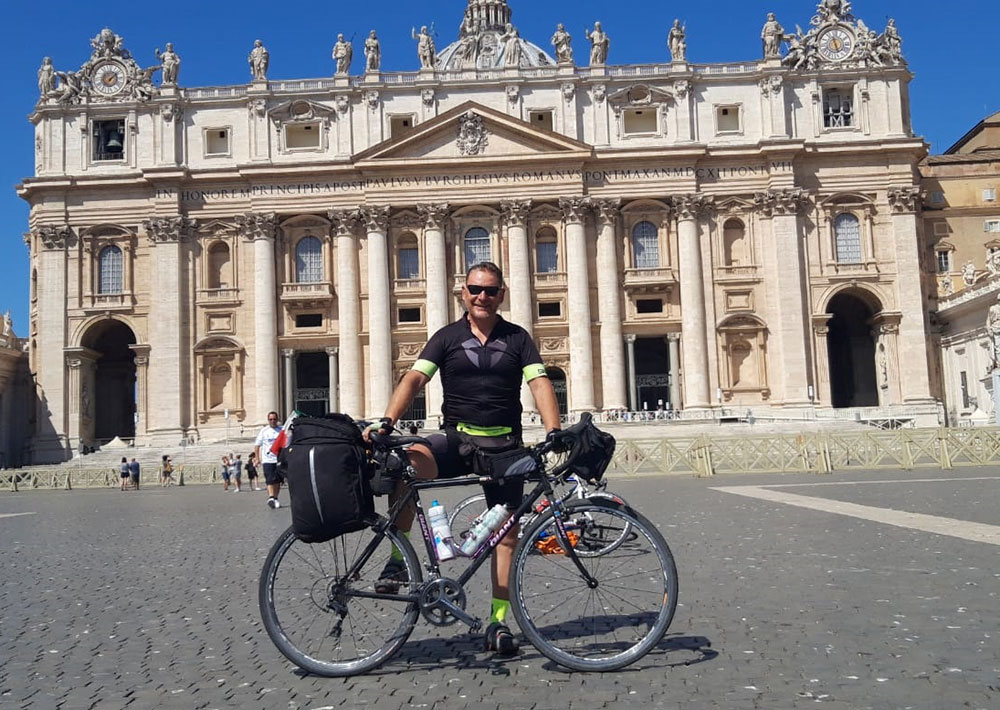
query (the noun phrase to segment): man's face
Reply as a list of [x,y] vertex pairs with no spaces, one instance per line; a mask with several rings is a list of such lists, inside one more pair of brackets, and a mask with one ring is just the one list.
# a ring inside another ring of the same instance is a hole
[[[503,303],[505,292],[498,277],[488,271],[482,270],[477,270],[469,273],[462,291],[462,299],[465,307],[472,317],[480,319],[495,316],[499,306]],[[484,288],[477,294],[470,293],[470,285],[477,291],[479,286]],[[488,290],[497,289],[494,296],[490,296]]]
[[273,427],[277,425],[277,416],[273,415],[269,415],[267,420],[269,425]]

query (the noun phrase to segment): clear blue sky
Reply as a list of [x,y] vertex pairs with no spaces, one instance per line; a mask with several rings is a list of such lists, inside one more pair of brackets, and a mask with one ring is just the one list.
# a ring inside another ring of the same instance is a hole
[[[172,41],[182,60],[179,83],[186,87],[246,83],[249,78],[246,56],[255,38],[261,38],[271,53],[270,78],[307,78],[332,75],[331,47],[338,31],[356,39],[354,73],[363,65],[360,42],[369,29],[376,29],[383,43],[383,70],[415,70],[419,67],[409,28],[434,22],[439,49],[455,38],[466,0],[387,0],[352,3],[213,2],[182,0],[148,3],[78,0],[48,0],[39,3],[4,0],[0,15],[7,39],[3,52],[4,106],[0,118],[6,159],[0,165],[0,233],[6,253],[0,261],[0,313],[10,307],[17,335],[27,333],[28,261],[22,235],[27,228],[27,205],[14,193],[14,185],[33,172],[33,132],[27,117],[37,100],[37,70],[43,56],[51,56],[58,70],[76,70],[90,55],[89,39],[107,25],[124,38],[126,47],[143,67],[155,64],[154,49]],[[853,13],[880,32],[889,16],[895,17],[902,36],[904,53],[916,78],[911,86],[914,128],[940,153],[986,115],[1000,109],[1000,95],[994,30],[1000,26],[1000,3],[995,0],[909,1],[853,0]],[[700,63],[752,60],[761,57],[760,29],[769,10],[791,32],[797,23],[805,29],[817,3],[813,0],[721,0],[693,3],[654,3],[647,0],[509,0],[521,35],[545,48],[557,22],[563,22],[574,37],[577,57],[586,57],[583,29],[599,19],[611,38],[610,64],[666,61],[666,31],[676,16],[687,24],[689,61]]]

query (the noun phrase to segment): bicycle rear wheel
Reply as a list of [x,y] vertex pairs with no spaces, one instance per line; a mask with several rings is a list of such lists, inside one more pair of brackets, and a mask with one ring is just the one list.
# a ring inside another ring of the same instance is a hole
[[331,677],[357,675],[377,667],[398,651],[412,631],[418,616],[418,604],[401,599],[371,598],[375,585],[394,545],[401,551],[409,582],[400,584],[399,595],[405,595],[419,587],[422,577],[417,557],[407,539],[392,527],[380,538],[374,551],[355,574],[348,580],[345,575],[376,535],[372,528],[344,535],[324,543],[310,544],[299,541],[290,526],[273,545],[266,559],[259,582],[259,606],[265,629],[282,654],[297,665],[313,674]]
[[[618,529],[628,525],[630,533],[616,548],[595,556],[578,556],[578,560],[598,584],[591,589],[573,562],[559,546],[549,546],[542,550],[535,544],[540,532],[557,535],[553,512],[542,514],[525,533],[515,551],[511,575],[512,609],[519,626],[533,645],[548,658],[571,669],[583,671],[614,671],[635,662],[659,643],[671,623],[677,605],[678,583],[675,564],[669,547],[654,525],[630,507],[608,500],[583,500],[565,504],[565,519]],[[575,539],[579,543],[585,533],[581,531]]]
[[[605,554],[616,549],[627,539],[634,539],[635,535],[632,530],[631,523],[625,520],[610,520],[596,521],[591,519],[574,526],[580,533],[580,538],[576,548],[577,554],[583,556],[596,556]],[[586,496],[586,500],[605,500],[628,506],[627,502],[616,494],[605,491],[593,491]]]
[[465,498],[456,505],[449,517],[449,523],[453,539],[460,542],[466,533],[470,531],[476,518],[487,511],[485,494],[480,493]]

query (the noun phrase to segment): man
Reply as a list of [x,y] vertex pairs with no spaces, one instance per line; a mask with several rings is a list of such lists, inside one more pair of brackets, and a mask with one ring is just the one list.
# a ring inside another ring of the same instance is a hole
[[243,463],[239,454],[233,455],[231,452],[229,456],[230,461],[231,473],[235,486],[235,492],[241,492],[241,482]]
[[132,484],[134,490],[139,490],[140,470],[140,465],[134,456],[129,463],[128,466]]
[[275,509],[280,508],[280,503],[278,497],[283,479],[277,470],[277,456],[271,452],[271,446],[281,431],[278,422],[278,413],[273,411],[267,414],[267,425],[260,430],[255,442],[255,460],[261,462],[267,489],[269,496],[267,502],[268,507]]
[[[559,414],[555,394],[534,341],[524,329],[506,321],[496,313],[505,296],[502,272],[495,264],[485,261],[469,268],[461,297],[467,312],[462,318],[433,334],[413,367],[396,386],[382,422],[371,427],[387,429],[396,423],[420,391],[440,369],[444,396],[443,409],[445,433],[430,435],[431,447],[419,445],[409,448],[409,456],[418,478],[455,477],[471,473],[474,449],[470,444],[487,449],[521,444],[520,384],[523,376],[528,382],[547,433],[559,429]],[[518,536],[516,527],[496,549],[492,561],[492,611],[486,633],[487,649],[508,656],[517,653],[518,643],[504,622],[510,608],[508,582],[511,561]],[[502,502],[511,509],[523,499],[523,480],[511,480],[501,485],[494,483],[483,485],[488,508]],[[408,580],[401,556],[395,549],[375,589],[391,593]],[[397,517],[397,527],[408,534],[415,512],[411,506]],[[390,498],[390,504],[405,492],[402,482]]]

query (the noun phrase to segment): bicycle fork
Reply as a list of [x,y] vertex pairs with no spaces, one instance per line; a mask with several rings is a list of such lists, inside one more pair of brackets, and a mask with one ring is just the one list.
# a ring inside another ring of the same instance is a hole
[[558,541],[574,564],[579,572],[582,578],[590,589],[595,589],[599,586],[598,582],[583,565],[576,553],[575,546],[571,543],[563,518],[564,506],[562,501],[556,500],[552,504],[554,518],[556,527],[556,533]]

